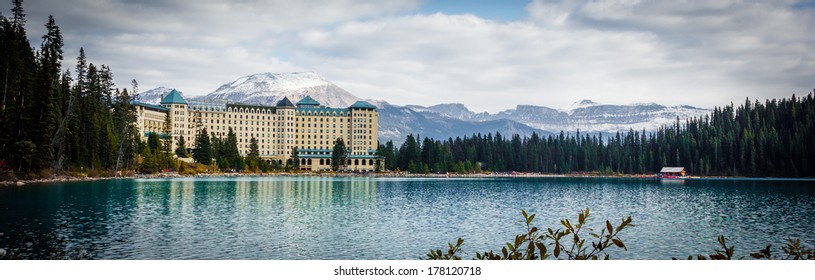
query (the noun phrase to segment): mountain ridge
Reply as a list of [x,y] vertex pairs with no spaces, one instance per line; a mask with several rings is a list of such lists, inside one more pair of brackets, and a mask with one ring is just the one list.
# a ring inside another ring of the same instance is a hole
[[[683,120],[688,118],[708,114],[711,110],[686,105],[668,106],[652,103],[637,103],[625,105],[601,104],[588,99],[579,100],[568,107],[557,109],[539,105],[519,104],[514,108],[492,114],[487,112],[474,112],[461,103],[443,103],[430,106],[410,105],[399,106],[383,100],[369,100],[364,100],[378,107],[380,114],[379,137],[382,142],[392,140],[398,144],[409,134],[420,135],[440,139],[498,132],[507,135],[517,134],[528,137],[533,133],[545,135],[557,132],[605,133],[609,135],[620,131],[637,130],[654,131],[663,125],[670,125],[678,118]],[[243,76],[222,85],[209,94],[190,99],[202,102],[226,102],[273,106],[280,100],[288,98],[295,103],[308,95],[326,107],[343,108],[363,99],[357,97],[313,72],[272,73],[267,72]],[[145,92],[142,102],[152,103],[144,100],[160,101],[160,97],[171,89],[165,86]]]
[[270,73],[266,72],[242,76],[231,82],[222,85],[214,91],[204,96],[193,98],[197,101],[227,101],[241,103],[263,105],[273,105],[285,97],[293,101],[299,100],[308,96],[320,101],[322,105],[333,107],[347,107],[360,99],[313,72]]

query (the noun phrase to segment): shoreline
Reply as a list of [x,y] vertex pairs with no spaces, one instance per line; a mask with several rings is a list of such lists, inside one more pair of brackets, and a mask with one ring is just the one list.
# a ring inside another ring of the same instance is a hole
[[[30,184],[43,184],[63,182],[86,182],[104,180],[129,179],[152,179],[226,177],[364,177],[387,178],[605,178],[659,180],[660,178],[653,174],[629,174],[611,175],[589,174],[557,174],[510,172],[470,174],[413,174],[405,172],[373,173],[335,173],[313,172],[285,172],[263,173],[207,173],[191,175],[187,174],[183,175],[175,172],[168,172],[155,174],[137,174],[133,176],[93,177],[81,177],[64,175],[46,179],[0,181],[0,186],[22,186]],[[785,178],[761,177],[709,176],[693,176],[688,178],[676,179],[677,180],[712,179],[746,179],[789,180],[815,180],[815,178]]]

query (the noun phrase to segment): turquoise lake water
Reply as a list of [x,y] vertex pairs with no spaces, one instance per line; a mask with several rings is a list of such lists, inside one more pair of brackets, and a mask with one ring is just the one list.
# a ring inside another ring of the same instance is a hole
[[477,251],[496,250],[522,231],[520,209],[537,213],[535,225],[555,228],[564,217],[574,220],[581,209],[590,208],[593,218],[590,224],[598,227],[607,219],[617,224],[622,217],[632,216],[634,226],[620,233],[629,250],[610,249],[611,259],[657,259],[684,258],[692,254],[712,253],[717,248],[716,237],[723,234],[736,249],[736,256],[744,256],[772,244],[777,251],[787,238],[799,238],[811,246],[815,241],[815,180],[704,180],[669,181],[630,179],[577,178],[497,178],[475,179],[276,177],[242,177],[121,180],[40,184],[0,188],[0,232],[8,233],[0,239],[0,246],[6,246],[12,225],[27,224],[36,230],[56,233],[65,237],[71,245],[98,245],[97,258],[112,259],[420,259],[431,249],[445,249],[447,244],[463,236],[465,259]]

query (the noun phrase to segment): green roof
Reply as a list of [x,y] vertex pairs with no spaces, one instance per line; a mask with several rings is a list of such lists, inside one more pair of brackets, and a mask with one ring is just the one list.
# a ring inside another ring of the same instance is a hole
[[165,112],[169,111],[169,109],[167,108],[156,105],[144,103],[139,101],[133,101],[135,102],[131,102],[131,104],[136,106],[140,106],[158,111]]
[[290,100],[286,97],[283,97],[285,98],[276,103],[277,108],[278,107],[295,107]]
[[177,90],[173,89],[170,93],[163,97],[160,103],[163,104],[188,104],[186,100],[184,98]]
[[372,109],[376,109],[376,106],[364,101],[357,101],[348,108],[357,108]]
[[299,106],[304,105],[319,106],[320,104],[320,103],[309,96],[307,96],[296,103]]

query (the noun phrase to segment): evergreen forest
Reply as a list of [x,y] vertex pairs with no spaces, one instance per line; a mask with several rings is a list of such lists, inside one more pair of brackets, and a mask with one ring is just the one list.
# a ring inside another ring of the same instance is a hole
[[[58,174],[85,174],[89,176],[108,176],[122,172],[154,173],[163,170],[183,171],[193,167],[199,172],[223,170],[252,172],[296,169],[297,159],[292,166],[278,166],[260,159],[256,139],[252,139],[251,152],[245,156],[239,155],[234,131],[224,139],[207,134],[206,129],[199,131],[193,149],[186,149],[186,143],[180,142],[176,150],[171,150],[169,115],[163,134],[139,135],[133,103],[138,92],[136,79],[124,89],[114,85],[111,67],[92,63],[81,48],[74,67],[64,67],[63,35],[53,16],[49,16],[38,46],[33,47],[26,33],[26,19],[21,0],[14,0],[11,17],[0,15],[0,166],[0,180],[48,178]],[[652,174],[667,166],[683,166],[692,175],[715,176],[794,177],[815,177],[815,130],[815,101],[812,93],[805,96],[761,101],[746,99],[743,104],[717,107],[709,115],[675,122],[654,132],[632,131],[610,135],[560,132],[556,135],[522,137],[500,133],[443,139],[432,139],[409,135],[398,148],[393,142],[381,143],[377,152],[385,159],[385,169],[425,173],[532,172],[560,174],[590,173],[609,174]],[[179,162],[176,157],[195,159],[192,165]],[[334,150],[344,153],[341,141]]]
[[535,134],[523,138],[517,135],[505,136],[500,133],[438,140],[409,135],[400,147],[395,147],[391,141],[380,145],[379,151],[386,159],[386,169],[408,171],[416,173],[469,173],[486,171],[499,172],[533,172],[563,174],[587,172],[605,174],[652,174],[667,166],[683,166],[691,175],[714,176],[781,177],[815,177],[815,108],[815,100],[812,92],[806,96],[767,100],[763,103],[748,99],[737,107],[732,104],[714,108],[711,114],[682,121],[677,119],[673,125],[660,127],[656,132],[636,131],[611,135],[577,133],[569,134],[563,132],[545,137]]

